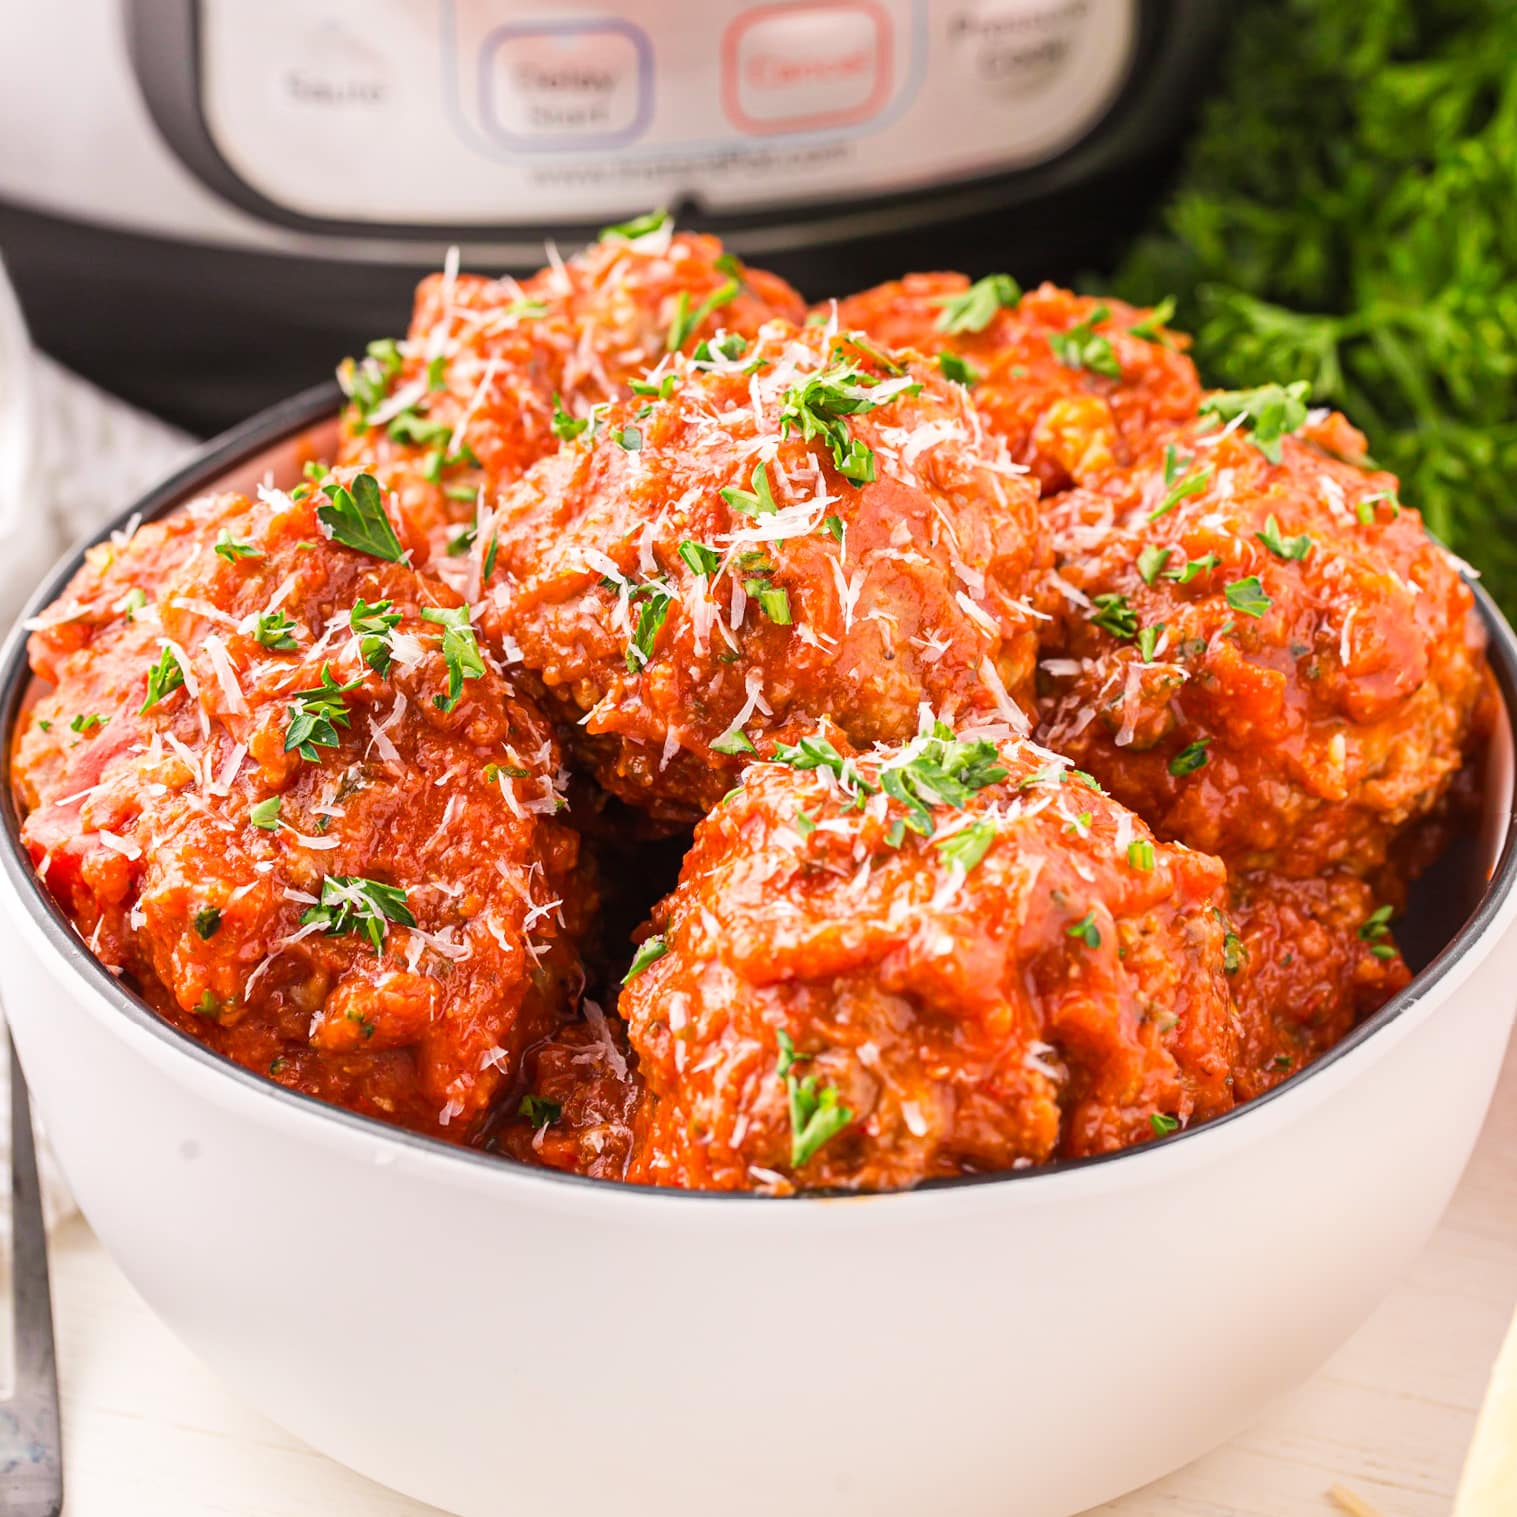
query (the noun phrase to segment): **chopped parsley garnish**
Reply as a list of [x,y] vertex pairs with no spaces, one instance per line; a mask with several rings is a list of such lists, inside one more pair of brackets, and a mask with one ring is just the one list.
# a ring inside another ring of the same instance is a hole
[[[848,417],[870,411],[900,396],[918,393],[921,385],[879,380],[857,365],[835,358],[833,363],[786,391],[780,413],[781,432],[786,435],[797,430],[807,442],[819,438],[826,443],[837,471],[854,486],[871,482],[875,477],[874,452],[860,439],[852,437]],[[893,386],[884,401],[876,399],[871,392],[886,383]]]
[[1179,1130],[1180,1122],[1176,1117],[1161,1113],[1155,1113],[1150,1116],[1150,1126],[1157,1137],[1165,1137]]
[[52,727],[52,722],[47,719],[39,718],[36,725],[42,732],[47,733],[51,731]]
[[104,718],[95,713],[85,714],[81,713],[74,715],[69,724],[70,731],[80,734],[86,734],[104,725]]
[[243,558],[262,557],[261,552],[248,543],[236,541],[232,538],[229,531],[224,529],[219,536],[213,548],[214,552],[229,562],[234,563]]
[[1273,553],[1283,560],[1304,560],[1312,549],[1313,541],[1309,535],[1303,534],[1287,539],[1282,537],[1277,519],[1272,513],[1267,519],[1265,528],[1254,535]]
[[343,696],[363,684],[361,676],[343,685],[332,677],[329,665],[323,661],[321,672],[321,686],[296,692],[289,713],[290,719],[286,731],[285,752],[298,751],[306,761],[318,761],[318,747],[336,748],[339,744],[338,727],[347,728],[352,719]]
[[554,391],[553,402],[552,432],[562,441],[570,441],[581,435],[591,424],[591,419],[575,417],[563,407],[561,395]]
[[149,668],[147,680],[146,698],[138,713],[143,714],[184,684],[183,672],[178,660],[172,649],[164,644],[159,660]]
[[559,1120],[562,1114],[562,1104],[549,1098],[528,1093],[521,1098],[518,1108],[518,1115],[523,1118],[534,1128],[544,1128]]
[[1372,525],[1377,517],[1376,506],[1382,502],[1389,507],[1393,520],[1399,517],[1401,507],[1398,496],[1392,491],[1378,491],[1360,498],[1355,507],[1356,516],[1361,525]]
[[1190,560],[1183,565],[1179,565],[1163,570],[1164,577],[1180,584],[1186,584],[1199,575],[1218,567],[1222,560],[1214,553],[1209,553],[1196,560]]
[[641,450],[643,445],[643,435],[641,428],[628,424],[611,434],[614,441],[626,452],[637,452]]
[[[1153,522],[1166,515],[1185,499],[1204,490],[1213,475],[1212,465],[1207,464],[1173,483],[1160,503],[1149,515],[1148,520]],[[1170,482],[1172,448],[1166,451],[1166,483]]]
[[443,354],[438,354],[429,361],[426,367],[426,379],[428,391],[435,392],[445,389],[446,384],[447,357]]
[[672,597],[661,581],[652,580],[634,585],[624,581],[618,588],[633,603],[641,602],[631,641],[625,652],[626,667],[631,674],[638,674],[650,660],[658,634],[665,622]]
[[1153,662],[1159,640],[1165,629],[1165,623],[1157,623],[1142,627],[1137,634],[1137,645],[1141,661],[1146,664]]
[[1310,388],[1308,381],[1300,380],[1285,386],[1273,383],[1250,389],[1214,392],[1203,399],[1198,409],[1199,415],[1224,424],[1241,418],[1249,430],[1251,441],[1270,463],[1279,464],[1282,455],[1281,438],[1300,429],[1307,419]]
[[446,552],[449,557],[459,557],[468,553],[472,548],[477,538],[477,522],[472,521],[450,538],[446,546]]
[[712,366],[719,360],[734,362],[743,357],[747,350],[747,342],[739,333],[727,333],[714,340],[702,340],[693,351],[690,362],[697,368]]
[[678,376],[671,372],[664,375],[657,385],[650,381],[636,380],[628,380],[628,387],[632,394],[643,397],[666,399],[671,395],[678,381]]
[[1228,583],[1224,588],[1224,595],[1229,606],[1236,611],[1254,618],[1261,618],[1274,602],[1265,592],[1257,575],[1248,577]]
[[756,753],[755,745],[741,728],[733,728],[713,741],[711,745],[713,751],[728,756]]
[[816,830],[817,822],[805,809],[797,812],[793,818],[793,824],[798,834],[803,838],[808,836]]
[[944,377],[952,382],[971,388],[977,383],[981,376],[965,359],[949,351],[944,350],[937,355],[937,363],[940,371]]
[[1313,539],[1305,533],[1289,539],[1282,537],[1276,517],[1272,513],[1267,519],[1264,529],[1253,535],[1278,557],[1288,561],[1305,559],[1312,548]]
[[898,757],[883,765],[879,771],[880,789],[907,808],[906,826],[923,836],[931,836],[936,828],[929,808],[939,806],[961,809],[973,794],[1008,777],[995,744],[987,739],[959,740],[943,723],[934,723],[932,730],[919,735]]
[[359,636],[359,648],[362,661],[382,677],[388,674],[392,658],[391,634],[402,619],[401,614],[393,612],[390,598],[370,604],[360,596],[349,615],[350,629]]
[[988,326],[1000,309],[1015,307],[1021,299],[1022,291],[1016,281],[1007,274],[992,274],[977,281],[960,294],[938,298],[942,309],[936,321],[937,330],[948,335],[981,332]]
[[1246,961],[1247,953],[1241,938],[1234,932],[1229,930],[1224,933],[1223,948],[1223,966],[1225,973],[1231,975],[1236,973]]
[[654,963],[667,954],[669,950],[666,940],[661,936],[655,935],[646,939],[639,945],[628,969],[621,982],[625,986]]
[[1122,378],[1121,367],[1108,336],[1094,332],[1095,326],[1110,316],[1109,306],[1101,304],[1093,308],[1086,318],[1065,332],[1050,334],[1048,340],[1055,357],[1067,368],[1088,370],[1113,379]]
[[774,500],[767,473],[767,466],[761,461],[755,467],[750,479],[751,491],[746,491],[733,487],[723,488],[720,492],[722,499],[734,510],[744,515],[759,516],[775,513],[779,508]]
[[794,1072],[794,1064],[808,1060],[813,1056],[798,1054],[788,1032],[782,1029],[777,1034],[780,1053],[775,1072],[785,1085],[792,1132],[791,1167],[802,1167],[829,1141],[845,1129],[855,1119],[852,1110],[842,1103],[838,1091],[832,1085],[818,1091],[817,1076],[798,1077]]
[[1080,920],[1066,927],[1065,934],[1070,937],[1082,941],[1089,949],[1097,949],[1101,946],[1102,936],[1095,922],[1095,911],[1092,907]]
[[673,353],[679,351],[707,318],[736,299],[742,290],[741,280],[730,277],[723,285],[709,295],[692,312],[689,291],[681,290],[678,297],[675,317],[666,336],[666,352]]
[[403,359],[395,339],[383,338],[367,344],[365,359],[355,364],[349,359],[339,371],[339,377],[347,394],[357,410],[361,426],[367,427],[370,414],[380,406],[387,396],[390,385],[403,366]]
[[1128,328],[1129,334],[1149,342],[1162,344],[1165,339],[1161,329],[1173,318],[1176,308],[1176,302],[1174,296],[1166,296],[1154,306],[1150,313]]
[[1114,593],[1104,593],[1093,597],[1094,610],[1088,616],[1089,622],[1120,638],[1131,639],[1136,635],[1138,628],[1137,614],[1130,605],[1126,596]]
[[989,819],[981,818],[964,828],[936,841],[935,845],[950,868],[959,868],[966,874],[981,862],[996,837],[996,827]]
[[459,703],[464,681],[484,677],[485,666],[470,619],[470,608],[465,605],[451,609],[424,607],[420,612],[422,619],[443,628],[440,644],[447,668],[449,681],[447,696],[433,696],[434,707],[445,712],[452,712]]
[[1374,910],[1357,929],[1358,937],[1370,945],[1369,953],[1382,960],[1388,960],[1395,957],[1397,951],[1393,943],[1389,941],[1389,923],[1392,913],[1391,905],[1382,905]]
[[416,927],[415,919],[407,905],[407,892],[402,888],[362,877],[325,876],[323,880],[319,904],[308,908],[299,918],[302,925],[319,924],[330,937],[357,932],[367,936],[375,952],[381,952],[388,924],[392,922],[408,927]]
[[[430,448],[450,440],[454,429],[452,423],[422,415],[414,410],[408,409],[396,415],[387,426],[387,437],[399,444]],[[437,472],[440,472],[441,455],[439,456]]]
[[275,832],[280,824],[281,798],[276,796],[254,803],[249,809],[249,820],[252,825],[266,831]]
[[606,227],[600,233],[600,241],[616,239],[634,241],[659,231],[670,222],[670,213],[665,210],[654,210],[622,223]]
[[1207,749],[1213,739],[1208,737],[1196,740],[1188,744],[1172,757],[1168,764],[1168,771],[1172,776],[1183,777],[1205,766],[1208,761]]
[[208,940],[217,933],[221,925],[222,913],[217,907],[208,907],[197,910],[193,915],[192,924],[195,932],[203,940]]
[[1155,863],[1155,852],[1152,842],[1146,839],[1134,839],[1129,843],[1127,851],[1127,861],[1133,869],[1145,872],[1152,871]]
[[792,625],[792,616],[787,592],[784,588],[775,586],[766,579],[755,578],[744,581],[744,591],[756,600],[764,616],[774,625],[783,626]]
[[121,608],[129,621],[134,620],[136,612],[144,608],[148,602],[144,591],[137,587],[133,587],[124,598],[121,604]]
[[721,556],[719,552],[703,543],[687,539],[680,542],[678,551],[680,557],[694,574],[710,577],[716,573],[721,563]]
[[823,528],[839,543],[843,543],[845,528],[841,517],[834,515],[827,515],[823,521]]
[[322,488],[329,501],[317,507],[317,519],[328,529],[334,541],[387,562],[402,562],[404,554],[396,533],[384,510],[378,484],[372,475],[362,472],[354,479],[351,490],[338,484],[325,484]]
[[277,610],[258,614],[253,629],[254,640],[261,646],[272,651],[292,651],[299,645],[294,635],[296,624],[282,611]]
[[482,565],[482,579],[485,584],[490,583],[496,563],[499,549],[498,531],[492,531],[491,537],[486,549]]
[[1153,585],[1161,572],[1165,567],[1172,553],[1171,549],[1147,545],[1140,552],[1136,561],[1140,576],[1146,584]]

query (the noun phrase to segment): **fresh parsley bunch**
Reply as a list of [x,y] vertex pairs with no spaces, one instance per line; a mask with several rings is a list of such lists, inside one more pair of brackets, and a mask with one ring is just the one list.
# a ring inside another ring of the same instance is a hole
[[1508,613],[1517,612],[1517,71],[1517,7],[1499,0],[1244,0],[1236,8],[1216,90],[1204,108],[1181,174],[1155,228],[1131,250],[1115,281],[1120,294],[1143,304],[1176,294],[1180,325],[1195,332],[1195,356],[1208,383],[1233,387],[1307,380],[1315,402],[1336,405],[1367,433],[1375,461],[1401,475],[1405,502],[1421,509],[1431,530],[1478,566]]

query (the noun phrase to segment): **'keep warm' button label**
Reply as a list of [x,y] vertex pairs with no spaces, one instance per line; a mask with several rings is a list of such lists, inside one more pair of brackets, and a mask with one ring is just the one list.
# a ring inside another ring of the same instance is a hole
[[878,112],[891,94],[891,25],[888,15],[871,0],[836,0],[832,3],[774,5],[754,9],[734,20],[724,39],[724,104],[729,120],[748,133],[797,132],[863,122]]

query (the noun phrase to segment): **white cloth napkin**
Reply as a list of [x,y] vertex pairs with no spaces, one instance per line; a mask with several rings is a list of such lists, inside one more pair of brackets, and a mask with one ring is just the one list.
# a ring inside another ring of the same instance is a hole
[[[102,392],[30,349],[21,316],[0,264],[0,627],[8,627],[53,562],[173,467],[193,447],[193,439]],[[39,1164],[44,1212],[49,1230],[75,1210],[68,1188],[39,1129]],[[9,1083],[0,1078],[0,1174],[9,1164]],[[0,1183],[0,1233],[9,1236],[9,1187]]]

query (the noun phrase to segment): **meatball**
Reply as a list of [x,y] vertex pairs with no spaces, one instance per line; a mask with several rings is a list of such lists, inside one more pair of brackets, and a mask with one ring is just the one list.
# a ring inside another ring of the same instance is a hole
[[399,560],[405,548],[370,476],[295,500],[279,492],[206,498],[120,542],[97,547],[31,639],[33,670],[53,687],[37,701],[16,752],[17,789],[28,813],[21,832],[40,876],[100,961],[131,978],[164,1017],[225,1055],[297,1089],[407,1126],[466,1141],[475,1131],[527,1045],[552,1030],[581,977],[575,940],[595,902],[578,870],[578,837],[559,820],[560,755],[549,723],[478,648],[466,608],[444,587]]
[[971,385],[975,402],[989,426],[1006,440],[1014,459],[1029,466],[1047,495],[1097,480],[1141,456],[1157,436],[1194,415],[1202,393],[1194,365],[1181,349],[1187,339],[1163,327],[1164,311],[1141,311],[1116,300],[1078,296],[1047,283],[1024,294],[1004,274],[970,285],[962,274],[915,274],[839,302],[837,320],[889,346],[936,356],[946,372]]
[[801,320],[805,305],[779,277],[743,266],[709,236],[675,234],[665,218],[649,218],[625,231],[612,232],[567,262],[557,261],[525,282],[451,273],[430,276],[419,285],[408,338],[372,344],[365,359],[340,371],[351,401],[344,415],[339,459],[378,466],[388,474],[408,515],[462,551],[470,537],[457,526],[473,519],[481,487],[488,497],[558,445],[561,435],[595,406],[618,397],[672,346],[689,348],[723,329],[752,335],[771,316]]
[[831,728],[748,768],[739,789],[700,824],[677,887],[658,907],[619,1002],[647,1089],[635,1120],[630,1179],[696,1189],[898,1188],[927,1179],[1107,1152],[1229,1109],[1237,1027],[1225,969],[1225,872],[1218,860],[1155,840],[1141,821],[1054,755],[1006,733],[955,736],[939,723],[907,744],[853,755]]
[[512,657],[520,657],[561,715],[575,724],[581,753],[605,788],[656,816],[691,822],[719,799],[764,741],[829,715],[853,742],[909,739],[923,702],[951,721],[984,710],[1018,721],[1031,703],[1040,611],[1031,598],[1051,562],[1032,482],[983,431],[963,392],[923,364],[898,361],[865,341],[824,328],[771,323],[751,347],[734,338],[653,372],[643,397],[611,406],[598,425],[528,473],[479,527],[494,569],[486,627]]
[[1236,1076],[1237,1098],[1250,1100],[1312,1062],[1409,982],[1410,972],[1396,946],[1389,923],[1390,907],[1377,903],[1371,887],[1360,879],[1337,872],[1308,881],[1261,873],[1237,875],[1231,883],[1231,914],[1238,934],[1230,946],[1238,963],[1234,986],[1242,1027]]
[[1341,867],[1362,875],[1378,867],[1396,830],[1434,805],[1463,761],[1474,711],[1488,681],[1482,627],[1455,563],[1427,534],[1417,512],[1398,501],[1395,477],[1362,467],[1363,439],[1339,416],[1308,415],[1300,392],[1271,387],[1213,397],[1203,418],[1099,489],[1073,490],[1050,506],[1063,606],[1042,665],[1041,739],[1092,772],[1163,835],[1220,855],[1236,870],[1267,869],[1303,878]]

